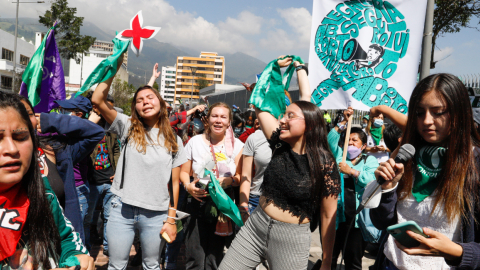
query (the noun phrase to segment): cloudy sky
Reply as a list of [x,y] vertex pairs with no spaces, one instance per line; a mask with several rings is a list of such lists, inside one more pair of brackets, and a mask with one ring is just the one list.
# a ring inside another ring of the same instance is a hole
[[[69,5],[77,7],[78,15],[95,24],[106,31],[121,30],[127,28],[130,20],[139,10],[143,10],[144,20],[144,26],[158,26],[163,27],[156,38],[160,41],[204,51],[216,51],[226,53],[243,52],[267,62],[282,54],[297,54],[307,61],[311,26],[312,0],[298,0],[294,1],[276,0],[239,0],[177,0],[173,1],[159,0],[103,0],[99,1],[91,0],[69,0]],[[480,32],[470,29],[464,29],[461,33],[447,35],[438,40],[438,46],[435,59],[444,59],[438,63],[435,72],[450,72],[458,75],[465,74],[480,73],[480,53],[477,48],[480,43]],[[50,6],[49,0],[44,4],[21,4],[19,16],[36,18],[44,13]],[[15,16],[15,4],[10,0],[0,0],[0,18],[11,18]]]

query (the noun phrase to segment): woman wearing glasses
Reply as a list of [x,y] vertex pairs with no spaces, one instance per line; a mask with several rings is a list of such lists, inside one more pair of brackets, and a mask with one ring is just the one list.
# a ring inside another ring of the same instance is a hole
[[[300,87],[300,99],[287,107],[285,113],[278,121],[269,113],[256,108],[257,118],[272,150],[272,158],[265,171],[261,189],[262,193],[259,204],[235,238],[219,269],[253,269],[265,258],[271,269],[306,269],[308,265],[311,231],[317,227],[320,217],[324,265],[322,269],[330,269],[335,231],[335,216],[337,204],[337,196],[340,190],[338,173],[333,155],[328,148],[325,124],[322,113],[319,108],[310,102],[310,90],[306,70],[295,61]],[[277,60],[281,68],[292,64],[292,59]]]

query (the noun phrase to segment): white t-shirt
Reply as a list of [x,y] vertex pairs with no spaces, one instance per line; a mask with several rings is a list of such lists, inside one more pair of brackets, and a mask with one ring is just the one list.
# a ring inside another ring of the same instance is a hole
[[[449,223],[445,214],[443,205],[438,204],[432,216],[431,214],[435,199],[435,193],[418,203],[411,194],[405,199],[397,203],[397,210],[398,223],[414,220],[421,228],[426,227],[441,233],[450,239],[455,242],[460,242],[461,228],[461,221],[457,215],[453,222]],[[394,242],[394,239],[390,234],[384,248],[384,253],[389,260],[400,270],[411,270],[437,269],[441,270],[450,269],[443,257],[423,256],[415,256],[409,255],[399,249]]]
[[[195,179],[200,178],[200,182],[204,184],[210,180],[209,176],[204,176],[204,169],[206,168],[210,170],[214,169],[215,165],[211,152],[210,143],[205,142],[201,134],[190,139],[185,148],[187,159],[192,161],[192,165],[193,175]],[[226,152],[225,145],[218,146],[214,147],[215,154],[220,177],[230,177],[234,175],[236,171],[235,158],[242,151],[244,144],[239,139],[235,138],[233,154],[231,156],[227,156]]]
[[[171,175],[172,169],[180,166],[187,161],[182,141],[177,135],[176,137],[178,148],[178,152],[173,155],[164,146],[164,137],[160,134],[160,139],[157,143],[157,137],[160,130],[157,128],[148,128],[149,137],[153,139],[155,144],[149,143],[146,149],[146,153],[138,152],[135,144],[133,138],[130,138],[128,145],[123,145],[126,149],[122,149],[119,159],[114,180],[111,187],[111,192],[121,198],[123,203],[154,211],[168,211],[170,199],[168,189],[168,184]],[[113,133],[117,134],[123,143],[127,135],[131,124],[130,117],[119,112],[109,130]],[[123,164],[125,158],[124,186],[120,188]]]
[[[379,163],[384,162],[386,162],[389,158],[389,153],[387,152],[375,152],[377,153],[371,152],[367,152],[367,156],[368,155],[375,157]],[[367,137],[367,147],[370,148],[376,146],[375,141],[374,141],[372,136],[365,131],[365,128],[363,131],[366,133]],[[387,148],[383,138],[382,138],[378,146],[383,146],[383,147]]]

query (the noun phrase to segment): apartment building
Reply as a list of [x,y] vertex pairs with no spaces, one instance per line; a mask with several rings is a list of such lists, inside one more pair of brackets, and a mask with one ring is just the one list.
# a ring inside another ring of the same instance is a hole
[[175,94],[175,85],[176,69],[176,65],[174,66],[166,66],[162,67],[161,73],[160,92],[161,97],[167,102],[169,103],[173,103]]
[[[0,47],[1,51],[0,68],[0,90],[7,91],[12,91],[13,87],[14,47],[14,35],[0,29]],[[31,58],[35,52],[35,46],[32,42],[28,42],[22,37],[17,39],[16,68],[16,73],[19,74],[23,72],[28,64]],[[17,75],[17,81],[16,86],[19,87],[20,83],[21,77]]]
[[[87,53],[84,54],[80,63],[78,65],[74,59],[66,60],[62,59],[63,70],[64,69],[66,89],[67,95],[72,94],[78,91],[93,71],[104,59],[113,54],[113,48],[114,44],[112,42],[96,40]],[[128,75],[127,71],[128,63],[128,49],[124,56],[124,60],[122,66],[118,72],[117,77],[124,81],[128,82]]]
[[[179,99],[184,100],[187,102],[192,98],[192,103],[198,103],[199,93],[199,88],[198,79],[202,77],[208,82],[208,86],[215,84],[224,84],[225,74],[225,60],[223,56],[219,56],[217,52],[201,52],[200,57],[191,57],[181,56],[177,57],[176,72],[176,78],[174,98],[176,105]],[[192,82],[193,84],[193,93],[192,90]],[[192,74],[192,68],[193,70],[193,77]]]

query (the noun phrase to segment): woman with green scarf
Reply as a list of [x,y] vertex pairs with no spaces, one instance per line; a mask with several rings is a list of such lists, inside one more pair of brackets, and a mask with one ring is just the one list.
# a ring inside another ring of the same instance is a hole
[[368,124],[364,131],[367,135],[367,144],[366,153],[376,158],[379,163],[384,162],[388,160],[390,151],[387,147],[384,141],[383,136],[383,132],[385,128],[384,123],[384,119],[383,114],[379,114],[379,115],[369,118]]
[[392,159],[380,164],[375,173],[377,180],[380,176],[387,181],[382,184],[378,207],[371,209],[370,214],[372,222],[377,229],[383,230],[392,225],[414,220],[422,229],[425,236],[407,230],[408,236],[419,242],[418,246],[409,248],[400,244],[390,235],[383,239],[374,269],[480,269],[480,228],[477,223],[480,219],[479,188],[480,178],[478,173],[479,161],[475,153],[480,145],[480,138],[474,127],[471,107],[467,90],[462,82],[454,75],[441,73],[428,76],[417,84],[411,95],[408,108],[409,112],[401,144],[410,144],[416,148],[415,157],[404,164],[397,163]]

